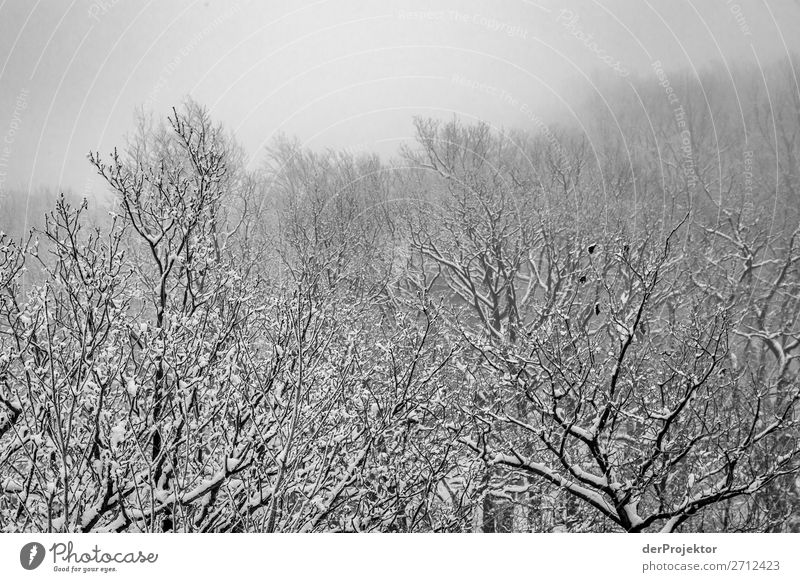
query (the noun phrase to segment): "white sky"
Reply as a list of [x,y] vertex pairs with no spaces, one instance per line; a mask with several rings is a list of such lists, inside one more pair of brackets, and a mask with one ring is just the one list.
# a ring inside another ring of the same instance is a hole
[[800,4],[793,0],[580,0],[556,2],[549,0],[397,0],[239,1],[192,0],[0,0],[0,188],[46,185],[89,195],[100,186],[84,156],[92,148],[105,152],[119,144],[130,129],[135,108],[142,105],[163,115],[187,94],[208,106],[215,118],[234,130],[256,164],[263,160],[263,149],[278,131],[297,135],[313,147],[345,147],[394,153],[399,141],[409,139],[413,115],[478,118],[499,126],[529,126],[533,116],[567,115],[579,98],[574,86],[598,75],[617,75],[576,36],[590,33],[599,50],[628,70],[655,78],[650,64],[658,58],[669,68],[699,67],[710,61],[765,63],[800,46]]

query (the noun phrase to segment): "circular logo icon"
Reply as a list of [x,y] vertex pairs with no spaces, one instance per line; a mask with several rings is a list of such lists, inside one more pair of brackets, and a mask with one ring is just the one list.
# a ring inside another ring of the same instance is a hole
[[37,542],[30,542],[23,546],[20,552],[20,562],[23,568],[27,570],[33,570],[40,566],[45,557],[45,549],[43,545]]

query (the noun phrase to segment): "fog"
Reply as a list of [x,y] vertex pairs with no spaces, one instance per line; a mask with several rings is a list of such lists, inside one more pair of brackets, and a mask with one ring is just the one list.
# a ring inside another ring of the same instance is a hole
[[692,76],[712,61],[722,68],[745,64],[760,67],[796,49],[800,41],[792,29],[800,16],[797,2],[744,0],[737,2],[611,0],[606,2],[565,1],[458,2],[454,0],[371,2],[349,0],[308,2],[182,1],[160,4],[113,0],[82,0],[72,3],[7,0],[0,7],[0,190],[27,192],[40,186],[94,198],[100,187],[85,157],[90,150],[104,151],[124,143],[138,107],[162,117],[188,95],[208,107],[212,116],[235,132],[254,167],[263,162],[263,150],[278,133],[295,135],[314,148],[337,147],[395,155],[399,143],[411,137],[413,116],[480,119],[496,127],[532,128],[556,120],[583,124],[581,104],[590,94],[603,94],[599,81],[639,74],[654,78],[652,63],[659,60],[665,69],[684,69]]

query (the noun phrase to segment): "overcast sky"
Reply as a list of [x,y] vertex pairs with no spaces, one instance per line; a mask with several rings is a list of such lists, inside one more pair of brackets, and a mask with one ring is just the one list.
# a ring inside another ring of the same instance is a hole
[[0,0],[0,188],[46,185],[89,195],[100,186],[84,156],[91,149],[103,152],[123,143],[138,105],[164,115],[187,94],[206,105],[214,117],[234,130],[256,165],[263,159],[263,149],[276,133],[294,134],[313,147],[336,146],[392,153],[410,134],[413,115],[479,118],[498,126],[525,126],[556,113],[569,116],[579,97],[573,87],[598,76],[652,75],[652,63],[659,59],[666,68],[697,68],[710,61],[764,63],[797,49],[800,39],[800,4],[792,0],[607,0],[601,1],[499,0],[372,0],[266,1]]

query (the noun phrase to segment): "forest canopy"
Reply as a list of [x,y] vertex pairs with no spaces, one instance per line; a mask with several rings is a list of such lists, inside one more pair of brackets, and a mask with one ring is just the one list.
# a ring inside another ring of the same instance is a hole
[[583,124],[505,130],[459,120],[415,119],[415,138],[389,163],[376,155],[311,150],[288,138],[275,139],[261,167],[249,169],[236,138],[191,100],[157,123],[143,117],[124,148],[87,157],[109,190],[103,203],[38,192],[12,194],[0,201],[0,500],[0,530],[41,532],[215,532],[800,531],[800,220],[800,102],[795,59],[762,70],[706,71],[695,77],[661,70],[658,83],[633,78],[603,90],[614,99],[586,98]]

